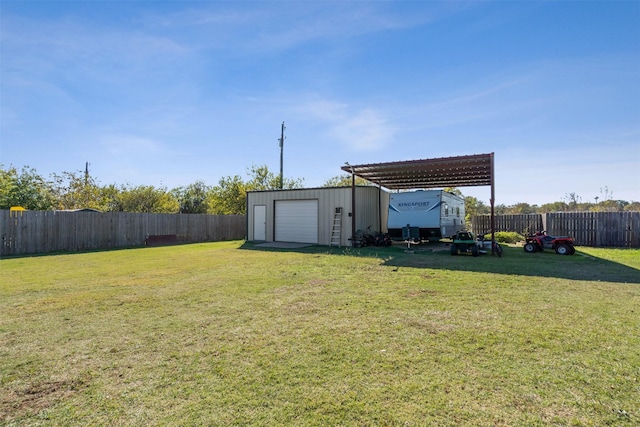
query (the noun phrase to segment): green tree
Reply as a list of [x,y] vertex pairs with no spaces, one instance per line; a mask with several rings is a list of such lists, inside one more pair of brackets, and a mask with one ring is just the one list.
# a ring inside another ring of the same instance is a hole
[[[499,204],[494,206],[494,214],[497,215],[504,215],[508,213],[509,211],[509,207],[504,204]],[[488,208],[489,208],[490,211],[490,205]]]
[[598,212],[620,212],[625,210],[625,205],[626,207],[629,203],[622,200],[618,200],[606,199],[591,207],[591,211]]
[[[249,191],[262,191],[275,190],[279,189],[280,178],[270,171],[266,165],[253,166],[246,171],[250,179],[246,182],[238,175],[231,177],[223,177],[218,184],[209,191],[207,199],[209,208],[208,212],[214,214],[246,214],[246,193]],[[303,183],[303,179],[295,179],[285,178],[283,181],[283,189],[289,189],[302,188]]]
[[490,214],[490,206],[485,205],[482,201],[472,196],[464,196],[465,208],[465,222],[470,225],[471,217],[475,215],[479,215]]
[[568,205],[564,202],[560,201],[558,202],[543,204],[540,208],[538,212],[543,213],[564,212],[569,210]]
[[52,174],[53,180],[53,191],[55,199],[55,209],[77,209],[90,208],[104,211],[108,209],[109,200],[105,199],[102,189],[94,178],[88,172],[62,172],[60,175],[56,174]]
[[464,196],[461,190],[455,187],[448,187],[443,190],[449,193],[453,194],[459,197],[464,199]]
[[580,212],[585,212],[592,211],[592,209],[595,205],[593,203],[587,202],[582,202],[577,205],[575,211]]
[[527,203],[518,203],[509,207],[508,208],[506,213],[514,215],[519,214],[532,214],[537,213],[538,209],[536,205],[531,205]]
[[232,177],[224,177],[220,179],[218,185],[213,187],[208,194],[208,199],[209,213],[220,215],[245,214],[246,210],[246,186],[241,177],[237,175]]
[[178,201],[174,195],[165,188],[157,188],[153,186],[122,186],[119,190],[113,186],[108,187],[110,188],[105,188],[105,192],[111,194],[109,207],[109,211],[126,212],[155,213],[175,213],[179,212],[180,206]]
[[[343,174],[341,175],[335,176],[326,181],[322,186],[325,187],[350,187],[352,184],[352,175],[348,174]],[[356,176],[355,181],[355,185],[360,186],[371,186],[375,184],[360,177]]]
[[179,204],[179,212],[187,214],[202,214],[207,213],[208,210],[207,195],[210,189],[204,182],[199,180],[187,186],[174,189],[173,193]]
[[26,209],[33,210],[48,210],[52,208],[54,204],[54,199],[51,187],[51,183],[47,181],[36,172],[36,170],[25,165],[19,173],[15,167],[11,166],[6,170],[0,164],[0,209],[9,209],[14,206],[20,206]]
[[[280,189],[280,177],[271,172],[266,165],[252,165],[248,173],[250,177],[249,181],[247,181],[245,186],[247,191],[256,191],[275,190]],[[303,179],[292,179],[284,177],[282,187],[284,189],[289,189],[302,188],[303,184]]]
[[632,212],[640,211],[640,202],[632,201],[624,207],[624,211],[634,211]]
[[579,210],[578,206],[582,201],[581,197],[575,193],[570,193],[565,196],[566,203],[569,211],[577,211]]

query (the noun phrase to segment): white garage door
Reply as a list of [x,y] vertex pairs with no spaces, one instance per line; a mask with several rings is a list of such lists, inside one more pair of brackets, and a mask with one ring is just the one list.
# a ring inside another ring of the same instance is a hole
[[288,200],[286,201],[275,201],[275,241],[288,242],[313,243],[318,243],[318,200]]

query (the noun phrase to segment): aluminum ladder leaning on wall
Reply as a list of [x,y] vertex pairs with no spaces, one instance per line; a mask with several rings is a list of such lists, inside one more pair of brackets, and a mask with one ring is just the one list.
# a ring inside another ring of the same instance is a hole
[[336,246],[341,247],[341,231],[342,211],[342,207],[336,207],[334,213],[333,222],[330,242],[330,246]]

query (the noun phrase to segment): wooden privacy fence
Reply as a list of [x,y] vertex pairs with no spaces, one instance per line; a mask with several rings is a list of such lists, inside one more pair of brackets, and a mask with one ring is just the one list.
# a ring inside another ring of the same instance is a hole
[[[541,215],[537,214],[533,214],[529,215],[495,215],[495,223],[496,231],[515,232],[522,234],[526,234],[544,229]],[[471,229],[475,234],[490,233],[491,229],[491,219],[490,215],[479,215],[471,217]]]
[[[574,238],[577,245],[597,247],[627,247],[640,248],[640,212],[564,212],[560,213],[533,214],[527,215],[495,215],[496,231],[514,231],[524,235],[541,230],[546,230],[549,235],[558,236],[570,236]],[[490,216],[485,215],[471,217],[471,224],[472,230],[477,233],[488,233],[491,229]]]
[[175,241],[181,243],[243,239],[246,234],[246,223],[244,215],[165,214],[108,212],[110,213],[90,212],[33,211],[13,211],[1,210],[0,215],[1,256],[17,255],[63,251],[76,251],[144,246],[148,236],[175,236]]

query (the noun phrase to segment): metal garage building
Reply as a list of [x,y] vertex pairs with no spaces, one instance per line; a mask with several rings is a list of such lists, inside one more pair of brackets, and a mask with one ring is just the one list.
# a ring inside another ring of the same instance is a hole
[[[495,195],[494,153],[463,156],[356,165],[345,164],[341,169],[352,174],[352,186],[253,192],[247,193],[247,241],[265,241],[296,242],[329,245],[351,246],[357,229],[387,232],[389,193],[383,189],[393,190],[421,189],[473,186],[491,186],[491,219],[492,241],[494,241],[495,227],[494,211]],[[355,177],[360,177],[378,186],[355,186]]]
[[266,241],[310,243],[324,245],[351,246],[353,206],[355,199],[355,228],[365,230],[368,226],[373,230],[386,232],[389,198],[389,193],[375,186],[356,186],[353,193],[351,187],[335,187],[247,192],[247,241]]

